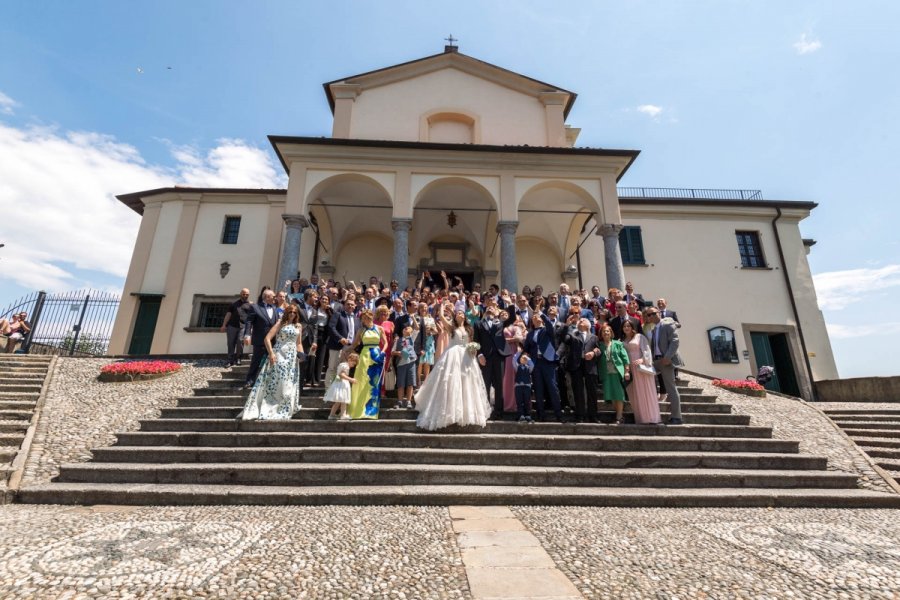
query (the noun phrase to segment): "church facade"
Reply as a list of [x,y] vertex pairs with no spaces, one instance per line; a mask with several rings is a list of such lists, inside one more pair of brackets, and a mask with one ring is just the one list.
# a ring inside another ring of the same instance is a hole
[[813,241],[801,239],[799,224],[817,206],[811,202],[762,200],[755,192],[616,188],[618,182],[638,156],[638,151],[576,147],[579,130],[565,124],[577,94],[472,58],[449,46],[441,54],[323,84],[334,118],[331,138],[270,136],[269,140],[289,177],[287,189],[204,189],[175,187],[124,194],[119,199],[141,215],[141,224],[109,350],[110,354],[221,354],[225,347],[216,322],[222,306],[243,286],[255,293],[264,284],[280,289],[285,280],[314,273],[340,281],[366,282],[371,275],[411,285],[424,270],[449,272],[469,283],[497,284],[512,291],[539,284],[548,292],[564,282],[574,288],[619,287],[629,280],[648,300],[664,296],[682,321],[682,355],[691,370],[722,377],[742,378],[763,364],[776,364],[784,392],[811,397],[812,381],[838,377],[806,257]]

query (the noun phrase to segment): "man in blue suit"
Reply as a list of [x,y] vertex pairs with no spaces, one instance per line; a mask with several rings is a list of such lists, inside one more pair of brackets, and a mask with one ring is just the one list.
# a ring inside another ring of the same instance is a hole
[[554,325],[542,311],[543,299],[537,301],[536,309],[532,319],[533,330],[528,333],[525,341],[524,350],[535,361],[535,369],[533,373],[533,387],[535,394],[538,421],[544,420],[544,406],[545,398],[549,396],[557,420],[562,422],[562,415],[559,391],[557,385],[556,375],[559,359],[556,349],[557,343]]
[[267,334],[278,320],[276,308],[274,304],[275,292],[267,289],[262,296],[263,304],[251,304],[247,314],[244,330],[244,344],[252,344],[253,350],[250,367],[244,386],[245,389],[252,387],[255,382],[261,367],[262,361],[266,359],[267,353],[264,341]]

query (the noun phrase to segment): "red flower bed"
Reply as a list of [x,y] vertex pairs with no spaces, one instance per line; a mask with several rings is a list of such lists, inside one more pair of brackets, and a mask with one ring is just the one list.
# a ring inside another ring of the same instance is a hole
[[717,379],[712,381],[712,385],[728,390],[749,395],[758,396],[765,396],[765,387],[756,382],[751,380],[737,380]]
[[138,379],[152,379],[175,373],[181,369],[181,364],[170,361],[155,360],[151,361],[129,361],[114,363],[105,366],[100,369],[100,379],[104,381],[126,381]]

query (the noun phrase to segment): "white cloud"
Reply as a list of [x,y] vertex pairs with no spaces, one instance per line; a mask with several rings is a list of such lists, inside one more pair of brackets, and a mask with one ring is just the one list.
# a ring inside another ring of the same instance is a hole
[[900,322],[890,322],[870,325],[844,325],[827,323],[826,325],[830,338],[835,339],[845,339],[862,337],[867,336],[892,336],[900,334]]
[[822,47],[822,43],[818,40],[808,38],[807,34],[803,33],[798,41],[793,44],[797,54],[801,55],[813,53],[817,51]]
[[663,111],[663,108],[659,106],[650,104],[645,104],[637,106],[636,110],[641,113],[649,116],[654,119],[658,118]]
[[179,184],[214,187],[279,187],[285,183],[268,157],[262,150],[239,140],[219,140],[217,146],[205,154],[183,148],[173,152],[175,167],[147,164],[137,149],[110,136],[89,132],[63,132],[48,128],[19,129],[0,122],[0,212],[3,216],[3,250],[0,256],[0,280],[12,281],[24,287],[49,291],[82,287],[83,283],[72,274],[72,268],[92,270],[123,278],[127,272],[140,218],[113,197],[118,194]]
[[20,104],[2,92],[0,92],[0,114],[5,114],[10,115],[14,113],[14,108]]
[[900,287],[900,265],[895,264],[877,268],[865,268],[821,273],[813,276],[820,308],[824,310],[841,310],[853,304],[864,301],[870,304],[874,299],[874,295],[880,294],[892,288]]

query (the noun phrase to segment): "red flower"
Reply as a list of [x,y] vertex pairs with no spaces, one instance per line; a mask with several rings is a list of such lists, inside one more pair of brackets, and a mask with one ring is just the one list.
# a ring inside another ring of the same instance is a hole
[[737,380],[717,379],[712,381],[712,385],[726,389],[758,391],[763,391],[765,388],[757,382],[749,380]]
[[106,365],[100,369],[101,373],[108,374],[125,375],[134,376],[144,374],[159,374],[175,372],[181,370],[181,364],[169,361],[154,360],[152,361],[128,361],[113,363]]

